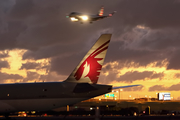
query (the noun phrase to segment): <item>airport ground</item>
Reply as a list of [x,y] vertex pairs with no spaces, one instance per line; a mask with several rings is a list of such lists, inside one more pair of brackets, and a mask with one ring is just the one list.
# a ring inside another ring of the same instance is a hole
[[[49,117],[12,117],[11,120],[180,120],[180,116],[101,116],[98,118],[97,118],[94,116],[65,116],[67,117],[63,116],[53,116]],[[1,120],[5,119],[1,117],[0,120]]]
[[[56,112],[52,112],[48,111],[44,113],[40,113],[36,112],[35,114],[27,115],[26,117],[21,114],[18,117],[18,114],[14,115],[11,115],[12,119],[13,120],[59,120],[63,119],[70,120],[94,120],[95,118],[101,120],[119,120],[117,119],[124,120],[175,120],[180,120],[180,101],[163,101],[142,99],[140,100],[124,100],[100,99],[102,100],[96,99],[91,99],[76,104],[74,105],[70,105],[66,107],[63,107],[56,109]],[[0,120],[5,118],[1,117],[0,116]]]
[[[72,111],[80,109],[82,110],[89,111],[93,110],[97,105],[100,109],[100,111],[116,111],[129,108],[136,108],[139,113],[140,113],[146,110],[146,108],[149,108],[150,113],[155,114],[165,114],[165,110],[166,111],[172,112],[174,111],[178,114],[180,114],[180,101],[174,100],[167,101],[151,100],[144,99],[136,100],[124,100],[102,99],[101,100],[97,99],[90,99],[76,104],[69,107],[69,111]],[[59,111],[66,111],[67,109],[67,107],[62,107],[55,110]],[[164,113],[162,113],[163,111]]]

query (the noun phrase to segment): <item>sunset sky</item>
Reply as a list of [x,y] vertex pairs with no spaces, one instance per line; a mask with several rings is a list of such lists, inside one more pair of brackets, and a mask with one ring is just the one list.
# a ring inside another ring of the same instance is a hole
[[[0,0],[0,83],[13,83],[38,82],[61,81],[65,80],[86,53],[102,33],[112,33],[112,37],[100,78],[98,82],[100,84],[109,84],[116,86],[139,84],[144,86],[123,89],[122,95],[124,99],[131,95],[132,97],[145,97],[145,95],[155,97],[157,92],[170,92],[174,99],[180,99],[180,15],[180,0],[66,0]],[[91,23],[80,24],[79,22],[72,22],[65,17],[71,12],[80,12],[92,14],[97,14],[102,4],[105,8],[105,15],[117,10],[117,13],[112,17]]]

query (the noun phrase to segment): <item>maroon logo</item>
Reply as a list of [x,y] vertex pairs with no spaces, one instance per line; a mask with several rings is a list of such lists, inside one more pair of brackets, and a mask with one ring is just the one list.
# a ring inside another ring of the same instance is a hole
[[[109,40],[98,48],[85,59],[87,60],[84,60],[84,61],[80,66],[76,72],[74,76],[76,80],[79,80],[81,78],[84,71],[85,67],[84,67],[86,63],[89,67],[89,71],[85,77],[89,77],[93,84],[94,82],[94,84],[97,83],[98,77],[100,74],[99,70],[101,70],[102,66],[102,65],[97,62],[101,60],[104,58],[94,58],[102,52],[106,50],[108,47],[109,46],[105,47],[104,46],[106,45],[111,41]],[[101,49],[102,48],[104,49]]]

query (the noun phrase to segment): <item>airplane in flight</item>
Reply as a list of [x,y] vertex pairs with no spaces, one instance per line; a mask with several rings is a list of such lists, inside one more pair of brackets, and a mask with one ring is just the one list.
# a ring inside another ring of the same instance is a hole
[[77,103],[81,101],[89,99],[112,91],[112,89],[116,89],[136,86],[140,86],[138,85],[134,85],[115,87],[114,88],[110,85],[105,85],[97,84],[100,73],[105,57],[109,44],[111,36],[111,34],[102,34],[97,41],[93,46],[87,53],[76,68],[74,69],[67,79],[62,82],[51,82],[29,83],[24,83],[4,84],[0,84],[0,113],[4,114],[5,115],[11,112],[22,111],[43,111],[54,110],[60,107]]
[[103,15],[104,11],[104,7],[101,7],[101,8],[98,14],[94,15],[90,15],[85,13],[73,12],[72,12],[67,16],[66,16],[68,19],[69,17],[72,22],[76,22],[80,21],[80,23],[88,22],[93,23],[91,22],[96,21],[106,18],[114,16],[113,15],[116,11],[113,12],[108,14],[109,15]]

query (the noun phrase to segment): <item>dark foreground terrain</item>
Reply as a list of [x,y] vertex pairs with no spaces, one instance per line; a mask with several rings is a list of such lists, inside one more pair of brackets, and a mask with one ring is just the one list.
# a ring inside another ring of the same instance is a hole
[[[100,116],[100,118],[96,117],[95,119],[95,116],[59,116],[57,117],[13,117],[9,119],[12,120],[180,120],[180,116]],[[2,117],[1,116],[0,120],[6,119]]]

